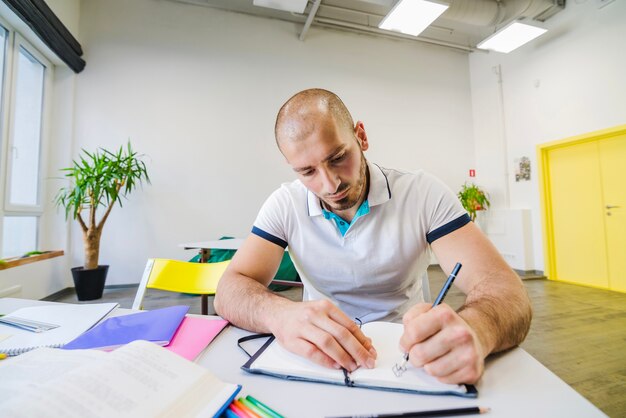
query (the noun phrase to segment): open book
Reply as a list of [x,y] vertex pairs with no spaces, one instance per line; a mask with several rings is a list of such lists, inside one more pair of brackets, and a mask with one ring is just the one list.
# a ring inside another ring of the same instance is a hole
[[153,343],[138,340],[109,353],[96,350],[63,350],[47,348],[39,348],[12,359],[0,362],[0,416],[82,418],[86,416],[95,417],[218,417],[242,388],[237,385],[223,382],[207,370]]
[[291,380],[303,380],[374,389],[429,394],[452,395],[467,397],[477,397],[477,391],[473,385],[454,385],[442,383],[435,378],[429,375],[421,368],[416,368],[408,363],[406,372],[397,377],[392,370],[393,366],[402,359],[403,354],[398,350],[398,343],[403,331],[402,324],[386,322],[370,322],[361,327],[364,334],[371,338],[378,355],[375,369],[360,368],[346,375],[342,370],[331,369],[316,364],[309,360],[287,351],[272,337],[256,352],[242,368],[246,372],[264,374]]

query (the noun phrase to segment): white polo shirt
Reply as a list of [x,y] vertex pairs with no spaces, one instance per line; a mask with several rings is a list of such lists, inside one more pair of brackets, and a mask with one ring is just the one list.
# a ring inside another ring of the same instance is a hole
[[454,194],[441,181],[422,171],[412,173],[383,168],[368,162],[370,181],[368,197],[370,212],[355,219],[343,236],[332,218],[327,220],[323,215],[320,199],[312,193],[298,180],[284,184],[267,199],[254,222],[253,233],[284,248],[288,246],[290,256],[304,285],[304,300],[330,299],[351,318],[367,322],[376,320],[399,321],[407,310],[416,303],[423,301],[422,280],[430,261],[429,243],[471,222],[469,217]]

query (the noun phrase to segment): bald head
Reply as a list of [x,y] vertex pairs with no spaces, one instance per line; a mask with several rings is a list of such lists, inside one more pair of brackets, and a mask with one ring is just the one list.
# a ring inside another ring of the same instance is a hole
[[354,122],[345,105],[337,95],[329,91],[321,89],[309,89],[300,92],[291,97],[281,108],[277,116],[275,127],[276,141],[279,147],[286,140],[297,141],[305,138],[318,127],[320,122],[329,119],[333,119],[339,129],[347,129],[351,134],[354,130]]

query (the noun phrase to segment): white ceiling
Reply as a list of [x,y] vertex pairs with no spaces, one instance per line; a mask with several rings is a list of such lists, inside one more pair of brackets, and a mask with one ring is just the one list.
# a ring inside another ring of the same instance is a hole
[[170,0],[178,2],[186,3],[297,23],[301,24],[300,39],[305,41],[308,33],[307,18],[311,26],[338,29],[370,34],[377,36],[400,38],[446,46],[467,51],[473,51],[479,42],[512,20],[519,18],[543,21],[564,8],[566,0],[448,0],[450,8],[429,27],[417,37],[378,29],[378,25],[397,0],[309,0],[303,14],[256,6],[252,0]]

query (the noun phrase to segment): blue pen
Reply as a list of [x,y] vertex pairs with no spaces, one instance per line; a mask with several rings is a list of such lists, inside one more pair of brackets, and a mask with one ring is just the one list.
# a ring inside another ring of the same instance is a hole
[[450,288],[458,273],[462,266],[462,264],[457,262],[455,266],[444,284],[437,297],[433,303],[432,307],[439,305],[443,300],[447,294]]
[[[443,300],[447,294],[460,269],[462,266],[462,264],[457,262],[455,266],[450,274],[432,305],[434,307],[442,303]],[[409,360],[409,354],[408,352],[403,355],[403,360],[400,364],[396,364],[391,368],[396,376],[401,376],[407,368],[406,366]]]

